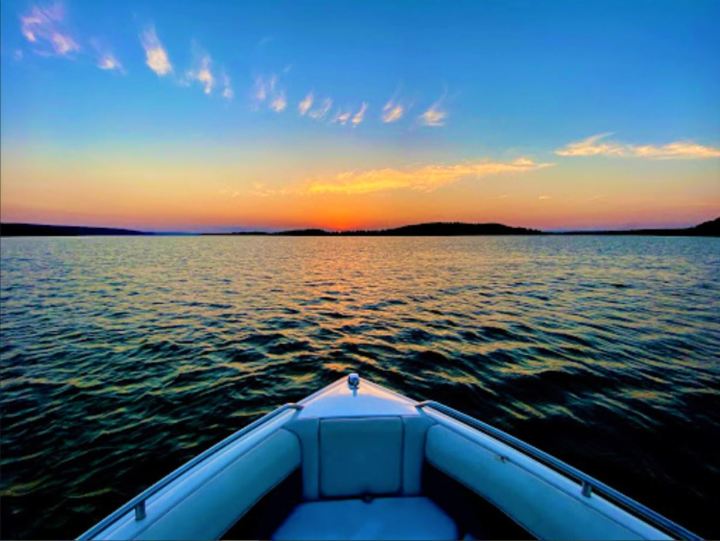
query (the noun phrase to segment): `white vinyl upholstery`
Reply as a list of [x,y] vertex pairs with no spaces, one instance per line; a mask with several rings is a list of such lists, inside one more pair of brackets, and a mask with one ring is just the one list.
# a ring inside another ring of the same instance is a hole
[[379,417],[375,418],[357,418],[325,419],[320,421],[320,496],[325,497],[348,497],[366,494],[395,494],[400,492],[402,483],[402,454],[403,424],[400,417]]
[[[417,416],[325,419],[322,423],[347,423],[346,429],[334,430],[326,425],[324,442],[321,446],[320,423],[318,419],[296,419],[285,426],[299,438],[302,451],[303,500],[316,500],[324,496],[361,496],[365,494],[384,494],[400,492],[409,496],[421,494],[421,475],[423,462],[425,458],[425,434],[432,421],[426,417]],[[383,482],[380,486],[369,482],[367,486],[358,485],[357,478],[364,477],[385,476],[389,467],[395,468],[400,476],[400,486],[395,483],[395,472],[391,472],[392,483]],[[330,480],[331,470],[336,469],[340,476],[333,487],[333,481],[320,493],[321,463],[325,468],[325,479]],[[372,446],[381,445],[382,460],[369,460],[366,451],[371,452]],[[382,443],[383,436],[379,431],[373,436],[374,427],[384,427],[392,433],[386,445]],[[350,449],[352,454],[347,455],[338,445]],[[360,455],[359,460],[349,461],[356,454]],[[381,423],[367,425],[369,421]],[[400,433],[400,443],[396,436]],[[333,456],[338,458],[333,464]],[[338,486],[341,482],[346,486]]]
[[403,454],[402,463],[403,485],[402,493],[405,495],[419,495],[421,492],[421,475],[424,459],[425,440],[428,427],[432,424],[431,420],[423,416],[408,416],[403,418]]
[[287,424],[286,428],[296,434],[300,442],[302,450],[302,467],[303,499],[308,500],[315,500],[319,498],[319,466],[320,462],[319,451],[319,421],[316,417],[291,421]]
[[427,431],[426,458],[430,464],[490,501],[528,531],[540,539],[667,539],[663,534],[596,495],[589,498],[581,495],[577,484],[524,455],[467,427],[460,427],[455,430],[436,424]]
[[304,503],[295,508],[285,521],[271,537],[276,540],[418,540],[452,540],[458,538],[458,530],[453,520],[449,517],[429,499],[422,497],[401,497],[397,498],[378,498],[368,502],[358,499],[321,501]]
[[181,539],[217,539],[261,498],[300,466],[301,456],[298,438],[288,430],[278,429],[193,490],[185,497],[133,538],[138,539],[172,540]]

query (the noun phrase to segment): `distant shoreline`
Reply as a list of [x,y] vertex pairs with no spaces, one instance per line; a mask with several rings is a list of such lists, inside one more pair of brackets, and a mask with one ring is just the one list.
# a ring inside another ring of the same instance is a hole
[[143,236],[152,235],[154,234],[136,230],[117,228],[57,225],[14,223],[0,223],[0,237],[33,236],[45,237],[60,236]]
[[408,225],[389,229],[334,232],[321,229],[304,229],[275,232],[252,231],[246,232],[200,233],[161,233],[117,228],[15,223],[0,223],[0,237],[48,237],[71,236],[251,236],[270,236],[377,237],[460,236],[640,236],[689,236],[720,237],[720,217],[693,227],[670,229],[644,229],[552,232],[493,223],[438,222]]

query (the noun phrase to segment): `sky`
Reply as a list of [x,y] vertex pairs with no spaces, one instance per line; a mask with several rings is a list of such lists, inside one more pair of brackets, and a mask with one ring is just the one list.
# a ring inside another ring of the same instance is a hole
[[720,216],[720,1],[708,1],[412,1],[166,2],[64,0],[53,2],[5,0],[0,4],[0,212],[3,222],[117,226],[160,231],[215,231],[320,227],[337,230],[386,227],[430,221],[494,222],[552,230],[687,226]]

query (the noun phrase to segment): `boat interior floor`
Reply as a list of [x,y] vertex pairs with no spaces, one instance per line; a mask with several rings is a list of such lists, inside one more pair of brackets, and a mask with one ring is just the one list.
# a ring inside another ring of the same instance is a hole
[[332,540],[336,539],[355,540],[380,539],[411,540],[431,539],[436,540],[450,540],[459,539],[457,526],[454,520],[427,497],[391,497],[389,498],[332,500],[303,503],[297,506],[274,533],[271,538],[279,540]]
[[296,471],[264,497],[238,522],[224,535],[223,539],[271,539],[280,541],[291,540],[447,540],[470,539],[532,539],[533,537],[491,503],[426,463],[423,469],[423,491],[418,496],[372,496],[326,499],[308,501],[303,499],[300,472]]

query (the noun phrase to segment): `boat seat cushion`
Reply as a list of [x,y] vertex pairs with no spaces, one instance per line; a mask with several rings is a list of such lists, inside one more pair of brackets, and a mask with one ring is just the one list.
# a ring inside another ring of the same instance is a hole
[[666,538],[662,533],[608,503],[598,496],[590,498],[581,495],[579,485],[522,454],[489,438],[473,434],[471,429],[463,428],[464,433],[436,425],[428,430],[426,444],[426,458],[431,465],[491,502],[526,530],[539,539],[616,539],[621,540]]
[[297,506],[273,535],[271,539],[282,540],[333,540],[337,539],[352,540],[449,540],[458,538],[458,530],[453,520],[429,499],[424,497],[397,497],[395,498],[377,498],[367,502],[361,499],[330,500],[304,503]]
[[[377,477],[374,472],[379,468],[378,476],[387,476],[386,470],[392,463],[401,477],[402,495],[413,496],[421,494],[421,475],[424,459],[425,437],[428,427],[433,423],[425,416],[407,416],[403,417],[326,419],[322,421],[325,428],[322,448],[320,433],[320,420],[316,418],[294,420],[287,424],[287,429],[296,434],[302,446],[302,458],[303,496],[305,500],[316,500],[331,494],[343,497],[357,497],[366,493],[379,494],[396,493],[394,472],[389,476],[394,483],[370,483],[369,480]],[[372,448],[376,448],[376,454],[382,454],[382,460],[368,460],[361,455]],[[350,457],[342,454],[346,446],[361,454],[360,459],[350,462]],[[382,445],[383,431],[392,431],[392,444]],[[334,488],[332,481],[328,483],[328,475],[339,475],[338,480],[343,486]],[[321,464],[324,464],[325,484],[321,495]],[[338,425],[333,423],[349,423],[346,430],[336,430]],[[363,483],[358,483],[358,477],[364,477]],[[402,444],[401,448],[397,444],[398,436]]]
[[401,491],[402,467],[403,424],[400,417],[382,417],[378,418],[356,418],[326,419],[320,421],[320,497],[349,497],[367,494],[397,494]]
[[[147,519],[150,523],[145,529],[134,535],[121,535],[117,538],[150,539],[154,540],[201,539],[217,539],[260,499],[300,466],[300,446],[297,437],[287,430],[279,429],[212,475],[206,473],[206,479],[188,491],[187,495],[155,519],[155,513],[149,512]],[[193,477],[188,477],[189,483]]]

